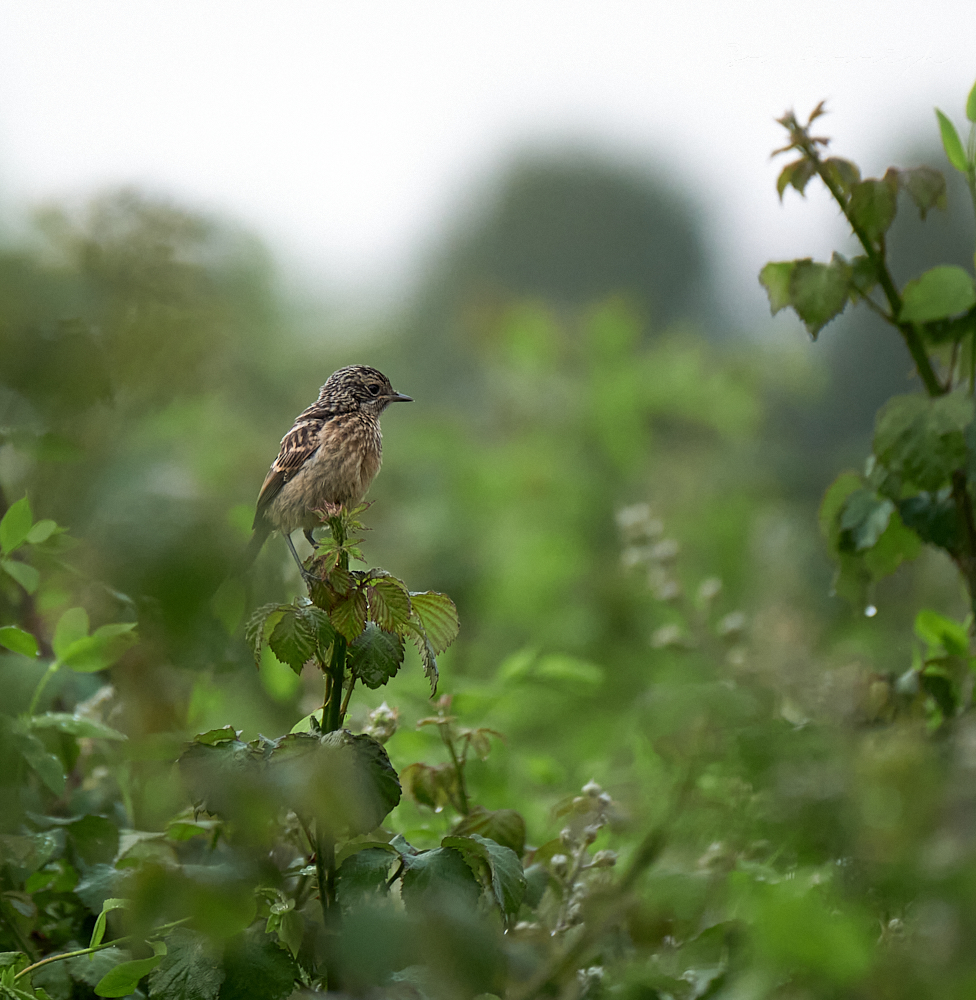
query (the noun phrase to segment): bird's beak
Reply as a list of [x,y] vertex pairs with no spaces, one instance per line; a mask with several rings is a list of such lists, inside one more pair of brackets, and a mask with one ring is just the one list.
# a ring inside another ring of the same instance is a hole
[[385,398],[390,402],[409,402],[413,401],[413,398],[400,393],[392,393]]

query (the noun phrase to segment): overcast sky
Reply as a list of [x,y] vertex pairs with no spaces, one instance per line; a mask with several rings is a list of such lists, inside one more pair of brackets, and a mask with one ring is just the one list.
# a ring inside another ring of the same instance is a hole
[[832,112],[823,124],[839,153],[860,160],[867,173],[883,171],[889,151],[934,124],[933,103],[962,123],[965,97],[976,76],[976,0],[823,0],[808,4],[723,0],[262,0],[0,0],[0,199],[10,207],[129,182],[231,215],[257,230],[284,260],[333,291],[385,293],[396,288],[457,206],[521,147],[590,146],[670,168],[710,209],[724,281],[746,292],[745,318],[764,301],[754,275],[765,259],[828,253],[841,228],[823,197],[776,199],[770,151],[782,139],[773,119],[791,105],[804,114],[823,97]]

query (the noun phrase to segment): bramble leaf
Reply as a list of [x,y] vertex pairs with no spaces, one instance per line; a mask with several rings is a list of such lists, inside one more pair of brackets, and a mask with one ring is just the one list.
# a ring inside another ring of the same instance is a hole
[[897,209],[897,178],[884,180],[868,179],[855,185],[852,190],[848,208],[852,220],[872,242],[877,242],[889,228],[894,220]]
[[499,844],[514,851],[517,856],[521,858],[525,847],[526,827],[524,819],[517,811],[510,809],[488,810],[477,804],[455,826],[450,833],[455,836],[470,836],[477,834],[487,837]]
[[149,982],[149,995],[152,1000],[216,1000],[225,975],[220,963],[211,952],[207,941],[201,934],[178,927],[168,938],[168,953],[157,968],[152,971]]
[[349,664],[350,668],[368,688],[375,689],[387,683],[397,672],[403,661],[404,653],[403,641],[399,635],[382,629],[373,622],[367,622],[364,631],[348,646]]
[[966,173],[968,165],[966,155],[961,141],[954,125],[948,117],[937,108],[936,113],[939,125],[942,142],[947,157],[951,165],[960,172]]
[[835,254],[830,264],[823,264],[807,259],[797,261],[790,277],[790,302],[814,340],[825,325],[843,311],[847,303],[851,287],[851,268]]
[[433,592],[410,592],[410,601],[414,612],[420,620],[432,649],[435,654],[439,654],[448,648],[456,639],[459,631],[459,621],[456,607],[451,599],[445,594]]
[[939,171],[926,166],[922,166],[912,169],[899,171],[899,180],[901,185],[909,194],[919,211],[920,217],[924,222],[928,211],[934,208],[945,210],[947,206],[946,183],[944,175]]
[[814,174],[814,166],[810,160],[805,157],[788,164],[783,168],[777,180],[777,191],[781,201],[787,186],[792,186],[803,196],[805,187]]
[[842,193],[849,196],[852,190],[860,181],[860,171],[855,163],[841,158],[831,157],[823,161],[823,166],[833,182],[841,189]]
[[959,392],[932,399],[917,394],[892,397],[877,414],[874,442],[874,451],[878,460],[891,471],[901,474],[923,490],[935,491],[945,484],[954,470],[966,466],[966,446],[963,432],[973,418],[974,400]]
[[470,837],[449,836],[442,839],[442,847],[455,848],[461,851],[470,853],[482,859],[486,863],[490,876],[490,883],[494,897],[507,921],[517,914],[525,892],[526,882],[522,866],[517,855],[511,848],[499,845],[494,841],[473,833]]
[[759,275],[759,281],[766,288],[770,303],[771,312],[774,315],[782,309],[791,305],[790,288],[790,280],[797,261],[786,261],[782,262],[770,262],[763,267]]
[[316,650],[316,638],[312,631],[309,621],[299,608],[288,607],[270,634],[268,644],[274,654],[281,662],[286,664],[297,674],[301,674],[305,662],[311,658]]
[[350,642],[362,633],[365,627],[368,607],[366,594],[361,588],[355,587],[330,610],[330,619],[337,632],[344,636]]
[[969,311],[976,303],[976,288],[971,277],[963,268],[953,265],[941,265],[927,271],[907,284],[903,292],[903,304],[898,319],[903,322],[929,322]]
[[403,855],[406,868],[402,877],[402,899],[408,910],[412,908],[422,908],[429,903],[445,897],[455,899],[472,909],[476,906],[481,895],[480,885],[459,851],[451,847],[442,847],[409,855]]
[[847,501],[840,519],[841,531],[849,534],[853,551],[859,551],[873,547],[878,539],[887,528],[895,506],[891,500],[879,497],[870,490],[862,489],[852,494]]
[[253,612],[245,627],[245,641],[254,654],[256,667],[260,665],[262,645],[279,622],[287,607],[273,603],[262,606]]
[[370,619],[387,631],[395,631],[406,625],[410,618],[411,606],[410,598],[406,587],[401,581],[389,576],[370,579],[366,592]]

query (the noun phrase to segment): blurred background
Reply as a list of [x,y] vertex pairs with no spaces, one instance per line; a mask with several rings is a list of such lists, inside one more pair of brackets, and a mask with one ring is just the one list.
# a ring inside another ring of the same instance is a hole
[[[254,499],[282,435],[336,367],[371,363],[417,401],[384,416],[385,464],[370,494],[366,556],[418,589],[446,590],[460,608],[462,636],[441,662],[442,685],[465,723],[492,725],[507,738],[471,770],[479,802],[521,809],[536,843],[553,835],[552,804],[594,776],[645,817],[663,768],[654,742],[735,677],[765,692],[749,709],[774,726],[861,721],[864,678],[901,674],[912,662],[912,615],[921,604],[961,617],[966,604],[950,563],[931,552],[878,587],[873,619],[829,596],[831,572],[815,522],[818,501],[837,472],[862,466],[878,404],[913,385],[908,353],[869,314],[847,312],[813,345],[792,316],[771,317],[756,275],[766,261],[850,250],[839,216],[821,190],[775,196],[777,115],[827,99],[832,149],[878,177],[890,163],[944,167],[932,105],[958,120],[975,73],[976,27],[970,4],[822,3],[811,13],[776,4],[540,3],[63,3],[7,1],[0,5],[0,480],[4,507],[28,493],[36,516],[55,518],[79,541],[67,567],[51,563],[29,610],[43,631],[70,604],[84,603],[96,623],[139,618],[142,641],[111,674],[119,705],[113,722],[132,736],[136,822],[148,830],[179,805],[150,763],[185,735],[232,722],[247,735],[284,733],[321,698],[321,678],[294,675],[268,655],[259,674],[243,641],[239,610],[213,599],[248,537]],[[734,767],[781,800],[775,821],[799,859],[839,849],[899,863],[915,828],[899,840],[883,807],[873,841],[849,816],[874,766],[842,757],[839,786],[802,780],[776,767],[806,752],[760,730]],[[949,211],[920,224],[904,205],[890,239],[900,281],[937,262],[972,263],[973,226],[962,188],[950,183]],[[354,726],[384,697],[401,709],[401,729],[387,747],[396,766],[438,756],[437,736],[411,727],[430,707],[413,653],[391,688],[354,699]],[[283,542],[271,540],[249,582],[248,608],[302,592]],[[730,638],[718,651],[674,640],[706,610]],[[397,822],[417,839],[434,838],[447,822],[406,803]],[[619,510],[640,505],[641,538],[663,546],[648,564],[618,523]],[[1,660],[14,711],[29,686],[13,656]],[[22,618],[24,595],[10,584],[4,614]],[[918,748],[889,765],[906,781]],[[86,694],[50,687],[52,702]]]

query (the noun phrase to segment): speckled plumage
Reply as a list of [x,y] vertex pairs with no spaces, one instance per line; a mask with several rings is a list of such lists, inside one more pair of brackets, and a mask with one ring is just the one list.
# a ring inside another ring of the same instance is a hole
[[248,550],[249,561],[254,558],[271,530],[280,530],[290,542],[290,533],[299,527],[308,534],[322,521],[321,510],[333,505],[353,506],[363,499],[381,464],[382,444],[379,416],[390,402],[410,401],[410,397],[395,392],[386,376],[374,368],[356,365],[335,371],[322,387],[317,400],[297,417],[293,426],[283,438],[278,456],[272,464],[258,496],[253,527],[255,532]]

